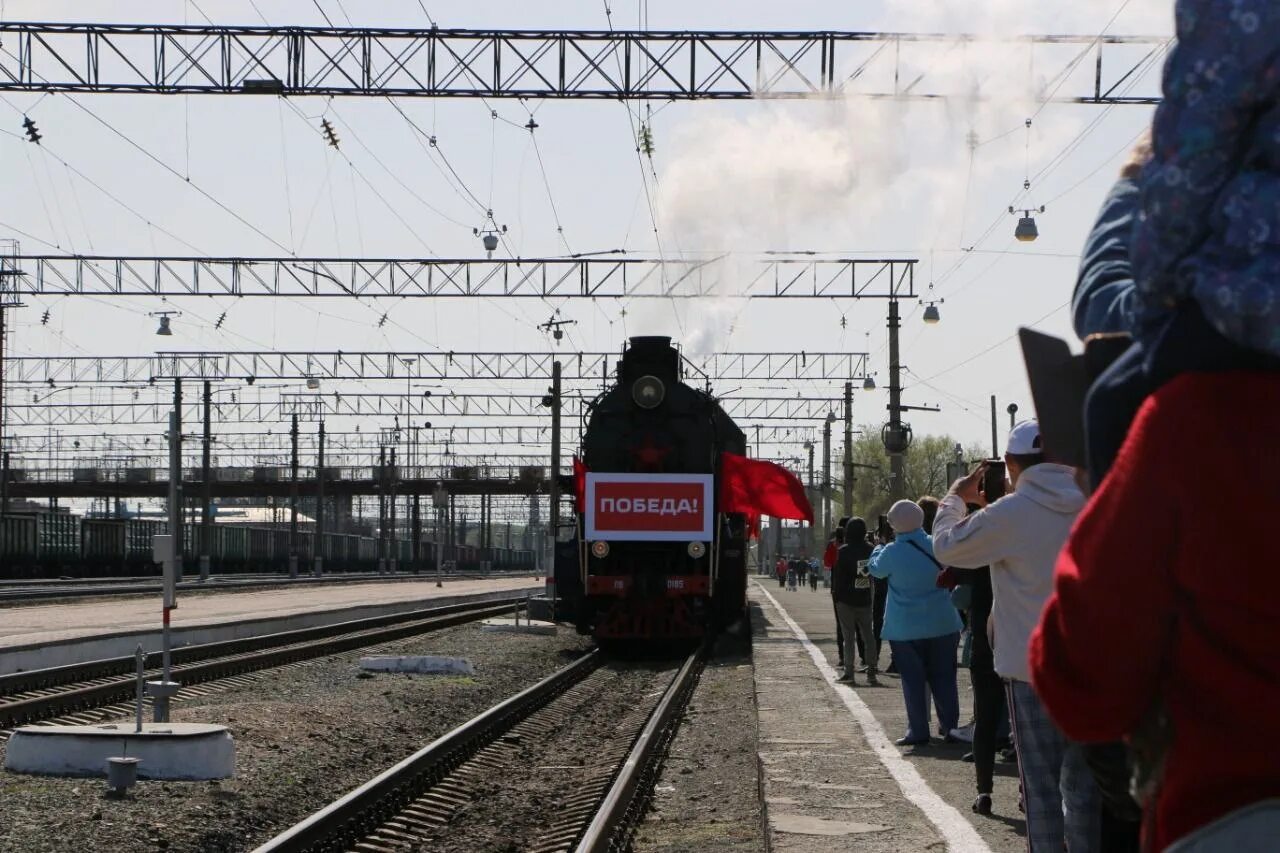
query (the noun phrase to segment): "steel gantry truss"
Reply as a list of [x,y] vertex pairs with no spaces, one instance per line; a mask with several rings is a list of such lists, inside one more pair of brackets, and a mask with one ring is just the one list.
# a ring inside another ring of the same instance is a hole
[[[207,94],[648,99],[671,100],[859,96],[906,99],[978,98],[993,68],[1010,75],[994,87],[1039,100],[1099,104],[1150,104],[1158,99],[1157,83],[1144,77],[1170,41],[1162,37],[1034,35],[1011,38],[958,35],[869,32],[547,31],[264,26],[75,24],[10,22],[0,25],[0,91]],[[940,71],[939,54],[952,58]]]
[[[479,394],[426,396],[369,394],[329,395],[292,394],[254,399],[217,399],[212,403],[214,423],[281,423],[296,415],[303,423],[343,417],[422,417],[485,418],[547,416],[549,429],[549,411],[541,405],[541,396]],[[8,427],[86,426],[166,423],[174,403],[161,395],[150,400],[132,399],[127,394],[121,399],[77,403],[73,400],[6,403]],[[839,397],[728,396],[718,400],[727,413],[735,419],[797,422],[822,420],[842,405]],[[574,420],[585,412],[589,398],[565,395],[563,432],[572,431]],[[198,395],[185,395],[181,413],[184,424],[198,423],[204,414]]]
[[[604,381],[613,375],[621,355],[615,352],[364,352],[242,351],[238,352],[160,352],[154,356],[12,357],[5,360],[5,382],[48,385],[152,383],[170,379],[226,381],[231,380],[273,381],[398,379],[403,381],[492,380],[548,380],[554,361],[561,361],[564,381]],[[868,353],[797,352],[755,353],[723,353],[684,356],[687,382],[709,381],[860,380],[866,377]]]
[[141,256],[19,255],[3,257],[3,281],[11,294],[146,296],[430,297],[605,298],[914,298],[914,259],[784,258],[753,259],[741,263],[722,257],[688,260],[616,258],[451,259],[221,258]]
[[[107,457],[164,453],[164,431],[137,432],[57,432],[20,433],[6,436],[6,448],[16,455],[66,457],[80,455]],[[414,444],[417,452],[436,454],[448,450],[471,447],[542,446],[549,442],[549,425],[537,423],[429,428],[410,425],[401,429],[402,441],[413,430],[422,430]],[[214,453],[286,453],[290,451],[291,436],[287,430],[249,431],[220,429],[214,436]],[[743,427],[762,445],[791,445],[820,440],[819,429],[811,425],[790,425],[762,424]],[[377,431],[327,430],[325,436],[327,452],[374,452],[388,444]],[[317,450],[318,433],[313,430],[299,430],[298,441],[300,452],[308,456]],[[184,433],[184,454],[199,453],[200,432]],[[566,425],[566,432],[576,434],[578,425]]]

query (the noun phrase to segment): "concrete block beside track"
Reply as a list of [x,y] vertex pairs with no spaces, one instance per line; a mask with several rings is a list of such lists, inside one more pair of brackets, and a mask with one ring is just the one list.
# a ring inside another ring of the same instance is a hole
[[198,781],[231,778],[235,769],[234,740],[225,726],[194,723],[144,723],[142,732],[136,732],[133,723],[82,726],[26,726],[15,731],[6,744],[5,768],[13,772],[60,776],[105,776],[108,758],[123,756],[139,759],[138,778],[177,781]]

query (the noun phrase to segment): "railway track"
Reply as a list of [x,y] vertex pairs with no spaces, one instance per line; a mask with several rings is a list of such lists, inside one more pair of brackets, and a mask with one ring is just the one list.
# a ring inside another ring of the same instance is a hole
[[[184,685],[174,700],[178,701],[241,685],[261,677],[266,670],[293,665],[337,653],[367,648],[493,616],[508,615],[526,599],[521,595],[474,602],[466,602],[248,638],[182,647],[172,650],[172,678]],[[132,656],[0,676],[0,740],[6,739],[14,727],[29,724],[78,724],[98,722],[130,713],[136,689],[135,662]],[[152,653],[146,660],[148,680],[159,676],[160,654]]]
[[519,849],[537,853],[595,853],[624,849],[647,803],[658,764],[701,672],[706,652],[700,649],[677,667],[604,663],[597,650],[445,735],[258,848],[257,853],[296,853],[300,851],[440,851],[470,849]]
[[[257,590],[293,586],[328,585],[346,583],[387,583],[415,581],[517,578],[539,576],[535,571],[514,572],[419,574],[402,573],[392,576],[369,573],[333,574],[318,578],[302,575],[295,579],[280,575],[212,576],[208,582],[185,581],[178,584],[178,592],[204,592],[230,590]],[[42,601],[57,601],[85,598],[153,594],[162,590],[159,580],[150,578],[128,578],[116,580],[84,580],[0,581],[0,605]]]

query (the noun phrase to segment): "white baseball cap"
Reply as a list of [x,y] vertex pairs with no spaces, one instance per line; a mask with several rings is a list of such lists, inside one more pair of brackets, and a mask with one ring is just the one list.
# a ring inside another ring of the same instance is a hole
[[1013,455],[1041,454],[1043,450],[1038,422],[1034,418],[1017,424],[1009,431],[1006,447],[1006,452]]

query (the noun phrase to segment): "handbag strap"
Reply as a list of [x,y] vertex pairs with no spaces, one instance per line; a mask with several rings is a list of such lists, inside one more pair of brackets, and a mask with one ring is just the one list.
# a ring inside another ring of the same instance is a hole
[[943,571],[943,566],[938,562],[934,556],[913,541],[909,540],[904,540],[904,542],[926,556],[936,566],[939,571]]

